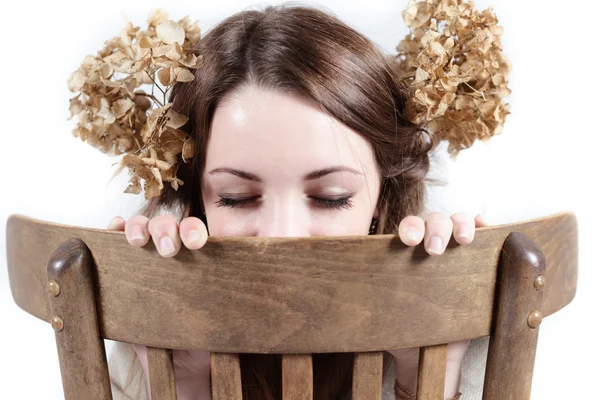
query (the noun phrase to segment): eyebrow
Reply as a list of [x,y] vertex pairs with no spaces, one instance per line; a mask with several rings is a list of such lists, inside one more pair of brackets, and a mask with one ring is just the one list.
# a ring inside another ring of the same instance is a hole
[[[347,166],[340,165],[325,168],[313,171],[304,176],[304,181],[308,181],[315,180],[335,172],[340,172],[345,171],[353,173],[359,175],[364,175],[356,170],[352,168]],[[257,182],[263,182],[257,175],[244,171],[231,168],[223,167],[221,168],[216,168],[209,172],[209,174],[222,173],[229,173],[239,177],[243,179],[249,180]]]

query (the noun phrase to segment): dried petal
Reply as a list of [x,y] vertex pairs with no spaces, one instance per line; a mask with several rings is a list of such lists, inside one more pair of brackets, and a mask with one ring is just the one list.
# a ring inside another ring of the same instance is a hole
[[157,46],[160,42],[148,36],[143,36],[139,39],[138,43],[141,48],[153,48]]
[[167,126],[175,129],[180,127],[186,124],[188,120],[188,117],[182,114],[177,113],[170,109],[167,114],[169,119],[166,125]]
[[419,67],[418,69],[417,67],[414,83],[420,83],[426,81],[429,77],[428,73],[426,71]]
[[140,194],[142,189],[140,183],[139,178],[135,177],[134,175],[131,179],[130,183],[124,192],[124,193],[139,194]]
[[163,86],[166,86],[171,85],[172,81],[171,72],[170,68],[163,68],[158,71],[158,76],[159,80]]
[[168,14],[165,10],[161,9],[153,9],[153,11],[152,9],[148,15],[147,20],[147,21],[150,26],[156,26],[168,20]]
[[167,170],[171,168],[171,165],[163,161],[157,159],[151,158],[144,158],[144,157],[140,159],[147,165],[156,167],[162,170]]
[[85,84],[85,75],[79,70],[73,72],[70,76],[68,80],[68,87],[71,92],[73,92],[78,91],[82,89],[84,84]]
[[115,114],[116,118],[121,118],[127,111],[131,109],[135,104],[132,100],[128,98],[123,98],[125,99],[120,99],[116,101],[115,102],[112,106],[111,109],[112,113]]
[[179,60],[182,56],[183,51],[181,47],[178,43],[175,43],[169,46],[169,51],[164,55],[169,59],[175,61]]
[[194,68],[198,61],[198,58],[193,54],[187,54],[186,56],[180,59],[179,58],[179,63],[189,68]]
[[185,68],[175,68],[175,78],[177,82],[189,82],[194,80],[194,74]]
[[190,137],[184,142],[183,147],[182,154],[182,158],[184,162],[188,162],[186,160],[192,157],[193,157],[194,146],[194,142],[192,138]]
[[163,42],[167,44],[178,43],[183,45],[185,37],[185,32],[183,28],[177,23],[173,21],[166,21],[159,24],[156,29],[158,38]]

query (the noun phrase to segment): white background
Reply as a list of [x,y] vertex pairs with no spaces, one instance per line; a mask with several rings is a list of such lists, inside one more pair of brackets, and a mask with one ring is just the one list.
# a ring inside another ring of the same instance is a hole
[[[480,143],[461,154],[455,163],[443,157],[434,170],[449,177],[449,186],[432,191],[430,207],[446,212],[485,213],[493,224],[508,223],[570,210],[578,216],[580,241],[578,295],[566,309],[544,320],[540,333],[531,399],[583,399],[600,398],[598,386],[600,350],[597,329],[600,276],[596,252],[599,220],[594,207],[598,203],[599,133],[598,37],[595,18],[600,12],[598,1],[503,0],[493,7],[505,31],[502,44],[514,67],[508,81],[513,93],[508,99],[512,109],[503,133],[485,145]],[[117,35],[125,23],[123,15],[145,30],[147,13],[150,9],[164,6],[172,20],[188,15],[199,22],[203,33],[227,16],[251,6],[268,4],[245,1],[109,1],[73,1],[16,1],[2,7],[0,71],[3,93],[0,102],[2,129],[0,168],[3,180],[0,189],[0,378],[3,399],[62,399],[62,389],[52,327],[21,311],[12,301],[6,269],[5,220],[12,213],[73,225],[104,228],[113,216],[129,217],[141,203],[141,197],[122,194],[127,182],[126,174],[109,183],[115,160],[70,135],[76,119],[67,122],[69,93],[66,80],[87,54],[96,54],[106,40]],[[408,32],[400,16],[408,1],[375,0],[304,2],[330,11],[375,41],[385,52],[393,52],[398,41]],[[478,8],[483,9],[492,3],[478,0]]]

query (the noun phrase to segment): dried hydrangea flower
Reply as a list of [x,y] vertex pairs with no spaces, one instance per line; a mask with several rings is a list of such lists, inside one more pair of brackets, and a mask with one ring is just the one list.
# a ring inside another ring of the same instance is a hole
[[[167,103],[167,93],[176,82],[188,82],[194,80],[194,74],[189,70],[199,68],[202,64],[202,55],[194,54],[194,46],[200,39],[200,28],[186,17],[176,22],[168,19],[168,15],[163,9],[150,11],[147,19],[148,29],[143,31],[129,22],[117,37],[108,40],[96,56],[86,56],[79,69],[73,72],[68,80],[69,91],[80,92],[70,100],[70,118],[77,116],[79,121],[71,134],[108,154],[123,155],[116,175],[124,168],[128,168],[131,176],[130,183],[125,192],[139,194],[142,189],[140,179],[144,180],[145,199],[160,195],[164,182],[168,182],[175,190],[184,183],[176,178],[178,155],[185,163],[192,157],[193,139],[179,128],[187,123],[188,117],[171,110],[172,103]],[[137,88],[142,85],[152,85],[151,94]],[[154,94],[155,89],[163,94],[161,99]]]
[[507,84],[511,65],[503,53],[500,38],[503,32],[491,7],[482,12],[475,10],[473,3],[460,0],[411,0],[403,15],[404,21],[411,31],[397,46],[397,54],[393,60],[400,78],[408,84],[413,95],[413,110],[409,110],[409,118],[416,123],[425,123],[430,130],[436,133],[437,140],[444,139],[449,141],[448,151],[454,159],[460,150],[470,147],[478,139],[486,142],[491,137],[501,132],[510,107],[502,99],[510,94]]

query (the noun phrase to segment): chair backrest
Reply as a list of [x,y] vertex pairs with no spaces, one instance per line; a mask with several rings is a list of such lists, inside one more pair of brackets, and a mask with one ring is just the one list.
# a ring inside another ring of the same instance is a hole
[[539,324],[543,318],[569,304],[575,293],[577,277],[577,222],[574,214],[569,212],[523,222],[476,229],[476,239],[470,245],[458,245],[453,239],[442,256],[430,257],[422,246],[406,247],[396,235],[289,238],[210,237],[204,248],[195,252],[182,248],[176,258],[161,258],[151,243],[141,249],[128,245],[123,233],[49,223],[14,214],[7,222],[7,247],[9,278],[14,301],[25,311],[52,324],[56,337],[65,397],[69,399],[111,399],[111,391],[103,339],[147,345],[152,399],[176,399],[171,349],[200,349],[211,352],[211,382],[214,399],[242,399],[239,353],[281,353],[283,399],[312,399],[312,353],[355,352],[352,389],[353,399],[381,399],[382,356],[385,349],[421,347],[417,399],[442,399],[447,342],[490,336],[483,399],[529,399]]

